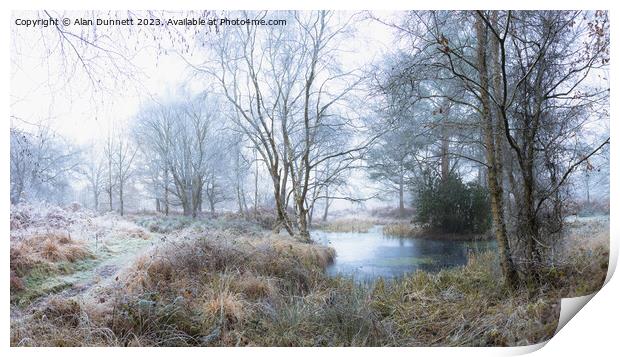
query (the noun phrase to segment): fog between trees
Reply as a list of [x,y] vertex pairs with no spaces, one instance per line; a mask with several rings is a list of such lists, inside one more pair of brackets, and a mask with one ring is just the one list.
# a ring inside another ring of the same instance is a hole
[[[549,264],[550,250],[562,236],[563,222],[577,196],[589,198],[593,179],[604,186],[608,176],[609,122],[609,22],[606,12],[532,11],[407,11],[384,17],[372,13],[309,12],[243,13],[248,18],[276,17],[287,21],[287,26],[226,26],[214,29],[164,27],[138,31],[107,28],[104,36],[91,29],[53,28],[41,29],[42,45],[35,48],[41,58],[61,58],[67,87],[75,89],[70,80],[73,73],[97,93],[113,91],[116,84],[137,80],[140,71],[132,66],[137,47],[156,47],[159,56],[172,52],[192,76],[173,96],[145,96],[140,109],[122,125],[110,125],[92,145],[79,146],[61,135],[43,118],[32,120],[14,112],[11,123],[11,204],[44,200],[66,205],[77,196],[85,206],[97,211],[116,211],[121,215],[140,208],[195,217],[227,207],[249,216],[266,209],[275,212],[274,230],[308,241],[313,220],[328,219],[331,206],[338,201],[364,203],[372,199],[397,200],[398,214],[407,215],[407,206],[419,208],[421,194],[450,180],[478,185],[487,203],[504,276],[509,285],[536,281],[539,268]],[[370,22],[384,26],[396,38],[389,51],[358,66],[350,58],[364,58],[365,52],[351,53],[350,42]],[[359,191],[350,178],[361,175],[367,188]],[[164,17],[165,13],[150,12],[128,16]],[[21,47],[13,62],[31,53]],[[596,193],[607,201],[605,186]],[[68,90],[61,95],[77,95]]]

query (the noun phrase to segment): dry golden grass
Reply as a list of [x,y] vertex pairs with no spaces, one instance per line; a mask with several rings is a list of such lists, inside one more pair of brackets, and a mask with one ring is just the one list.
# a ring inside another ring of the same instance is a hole
[[76,326],[79,324],[81,312],[81,305],[75,300],[56,297],[51,297],[46,303],[40,313],[48,319],[59,321],[65,324]]
[[141,239],[145,240],[150,239],[150,236],[144,229],[140,228],[135,228],[131,229],[128,229],[124,231],[121,231],[121,234],[125,234],[128,237],[134,239]]
[[208,316],[213,316],[220,319],[224,319],[230,324],[238,322],[244,318],[246,313],[244,304],[245,302],[240,294],[232,292],[227,289],[215,292],[212,292],[203,305],[203,312]]
[[11,242],[10,253],[10,260],[11,270],[16,277],[20,278],[27,274],[31,269],[37,266],[43,266],[48,268],[52,268],[54,263],[67,262],[72,263],[76,261],[95,257],[93,255],[83,242],[75,241],[67,233],[42,233],[29,236],[16,242]]
[[110,285],[102,289],[90,299],[46,301],[32,313],[11,322],[11,345],[62,346],[66,345],[157,346],[428,346],[495,346],[532,344],[550,338],[556,329],[560,297],[591,293],[601,287],[607,270],[608,250],[606,244],[592,244],[571,250],[554,266],[543,271],[542,285],[511,291],[504,287],[496,258],[490,253],[471,256],[466,266],[433,273],[417,272],[397,281],[379,280],[371,284],[359,284],[347,278],[325,276],[324,269],[335,256],[332,249],[276,236],[249,238],[218,234],[210,237],[199,236],[155,248],[139,258]]
[[371,228],[379,222],[375,220],[368,218],[369,219],[355,218],[341,218],[339,219],[331,220],[327,222],[322,222],[315,225],[317,229],[329,232],[351,232],[366,233]]
[[387,235],[399,237],[413,237],[418,236],[423,233],[423,229],[416,225],[408,223],[402,222],[397,222],[395,223],[389,223],[383,226],[383,234]]
[[13,292],[19,291],[24,289],[24,284],[22,278],[18,277],[15,271],[11,270],[10,273],[10,291]]
[[161,285],[174,282],[180,276],[176,276],[172,262],[167,259],[158,258],[146,255],[142,255],[135,260],[131,268],[127,271],[125,281],[125,288],[131,293],[138,291],[151,290],[156,289],[158,285]]
[[431,230],[415,224],[403,222],[393,222],[387,223],[383,226],[383,234],[389,236],[411,238],[420,238],[440,240],[468,241],[473,240],[490,240],[494,238],[491,232],[479,234],[467,233],[448,233],[435,230]]
[[[406,337],[406,344],[417,346],[500,346],[533,343],[552,337],[558,312],[555,299],[546,299],[543,295],[531,298],[528,290],[512,292],[497,283],[501,279],[494,257],[488,253],[472,259],[466,267],[433,274],[422,272],[417,273],[397,284],[382,282],[375,284],[372,294],[372,305],[384,319],[391,321],[398,335]],[[549,320],[544,324],[537,323],[542,317]]]
[[256,275],[250,272],[246,272],[231,281],[231,289],[242,294],[247,298],[253,300],[257,300],[263,298],[272,297],[276,294],[277,288],[275,287],[273,282],[264,276]]
[[316,266],[322,269],[326,268],[335,259],[335,251],[331,248],[309,243],[302,243],[289,239],[284,239],[277,237],[269,237],[263,242],[271,246],[275,250],[278,255],[292,257],[309,266]]

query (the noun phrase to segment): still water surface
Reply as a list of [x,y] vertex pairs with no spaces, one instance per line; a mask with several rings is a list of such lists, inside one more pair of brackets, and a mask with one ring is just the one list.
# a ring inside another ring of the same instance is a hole
[[351,233],[312,231],[312,238],[319,243],[333,247],[337,254],[335,261],[327,270],[329,275],[348,275],[359,281],[370,281],[379,277],[390,278],[396,278],[401,277],[406,273],[421,269],[427,271],[437,271],[443,268],[461,266],[467,263],[469,252],[479,252],[491,249],[496,249],[496,241],[457,241],[415,238],[403,238],[384,235],[382,226],[375,226],[366,233]]

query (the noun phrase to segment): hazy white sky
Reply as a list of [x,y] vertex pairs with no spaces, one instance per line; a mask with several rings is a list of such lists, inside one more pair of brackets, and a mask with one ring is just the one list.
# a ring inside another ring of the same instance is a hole
[[[135,114],[141,103],[148,100],[150,96],[165,96],[180,84],[186,76],[186,66],[172,54],[159,56],[156,62],[157,53],[154,49],[146,48],[139,52],[131,62],[135,67],[136,81],[121,85],[105,75],[97,79],[105,90],[96,90],[80,67],[73,73],[63,73],[64,64],[59,53],[47,57],[47,48],[56,46],[55,28],[14,28],[12,32],[17,34],[13,42],[11,77],[11,93],[12,115],[30,122],[48,119],[53,128],[76,143],[83,144],[99,137],[110,122],[124,123]],[[33,17],[38,13],[14,13],[14,17],[24,16]],[[42,36],[51,41],[43,44]],[[75,58],[74,54],[69,51],[69,55]]]
[[[53,128],[77,144],[87,144],[100,138],[111,123],[121,127],[136,114],[141,105],[155,98],[165,99],[174,96],[180,86],[185,83],[191,74],[184,60],[174,51],[158,55],[158,41],[139,44],[146,47],[135,53],[131,62],[135,67],[135,80],[122,85],[107,77],[97,78],[106,90],[96,91],[80,67],[73,73],[62,73],[63,64],[58,53],[49,57],[47,49],[51,47],[56,50],[57,34],[54,28],[28,28],[15,26],[15,18],[41,18],[42,12],[13,12],[12,28],[11,89],[11,112],[14,125],[29,127],[25,122],[35,123],[47,119]],[[383,53],[390,51],[393,38],[391,29],[375,21],[365,20],[356,26],[357,32],[342,50],[341,60],[351,66],[361,66],[370,63]],[[101,32],[118,37],[127,34],[104,27]],[[58,14],[71,18],[79,17],[80,12],[66,12]],[[199,54],[188,60],[198,62],[202,59]],[[71,31],[78,31],[74,26],[70,26]],[[381,13],[382,16],[393,16],[388,13]],[[340,14],[344,19],[350,14]],[[103,18],[108,12],[101,12]]]

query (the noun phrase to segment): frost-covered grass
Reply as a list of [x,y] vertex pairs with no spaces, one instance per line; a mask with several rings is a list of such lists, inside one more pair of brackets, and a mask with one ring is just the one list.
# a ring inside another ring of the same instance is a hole
[[[607,269],[609,230],[605,224],[575,222],[569,238],[575,242],[564,250],[554,267],[543,271],[543,285],[511,291],[502,286],[498,263],[492,253],[471,256],[467,266],[434,273],[417,272],[402,279],[361,284],[347,278],[326,276],[325,269],[334,257],[334,251],[327,247],[299,242],[287,237],[274,235],[266,232],[239,234],[240,223],[231,223],[232,229],[218,228],[217,224],[225,225],[226,217],[219,224],[204,218],[168,234],[165,243],[152,236],[153,247],[118,262],[120,269],[83,292],[74,295],[58,293],[28,307],[13,306],[14,314],[11,323],[11,346],[247,346],[421,346],[430,345],[471,346],[522,345],[534,343],[550,338],[555,330],[559,311],[559,297],[592,293],[602,285]],[[110,224],[124,230],[133,223],[121,223],[118,216]],[[146,242],[139,238],[128,238],[125,242]],[[116,229],[103,227],[109,237]],[[117,237],[109,241],[120,242],[124,241]],[[576,244],[581,240],[587,240],[588,244]]]
[[11,242],[10,246],[11,294],[11,302],[20,305],[28,304],[41,297],[68,289],[93,278],[95,268],[103,264],[109,264],[120,256],[134,252],[147,244],[151,236],[145,230],[131,222],[122,219],[114,214],[96,215],[92,212],[84,210],[75,205],[64,208],[42,204],[30,205],[23,204],[11,207]]
[[139,226],[143,227],[150,232],[167,234],[184,230],[188,230],[188,232],[199,232],[219,230],[239,235],[258,234],[264,229],[260,227],[258,222],[235,214],[219,215],[214,217],[210,216],[202,216],[195,218],[172,214],[168,216],[158,215],[138,215],[131,217]]
[[346,217],[342,218],[338,218],[324,222],[313,224],[313,228],[321,230],[328,232],[350,232],[365,233],[374,226],[378,224],[383,223],[383,221],[377,219],[369,218],[363,218]]
[[399,237],[413,237],[418,236],[424,232],[421,227],[417,225],[406,222],[397,222],[395,223],[390,223],[383,226],[383,234],[387,235]]
[[68,234],[49,233],[32,235],[11,244],[10,253],[11,281],[11,291],[14,298],[21,300],[28,300],[47,291],[57,289],[56,284],[47,284],[47,279],[56,275],[67,274],[80,269],[83,262],[94,258],[93,254],[84,243],[75,241]]
[[192,224],[194,221],[190,217],[180,216],[139,216],[135,217],[135,222],[146,229],[151,232],[160,233],[168,233],[185,228]]
[[[559,297],[598,290],[604,276],[605,266],[589,264],[579,257],[579,267],[558,267],[556,284],[549,283],[539,290],[508,291],[502,286],[494,257],[488,254],[473,257],[467,267],[447,270],[434,274],[419,272],[398,281],[378,281],[369,285],[361,285],[344,278],[328,278],[321,271],[332,253],[322,248],[268,236],[255,244],[242,239],[231,244],[200,239],[160,251],[161,256],[142,256],[122,274],[119,282],[88,299],[66,299],[64,304],[46,305],[26,319],[12,324],[12,345],[116,345],[149,346],[154,345],[199,346],[335,346],[364,345],[368,346],[441,345],[459,346],[498,345],[526,345],[550,338],[555,330],[559,311]],[[72,311],[64,312],[65,306],[72,306]],[[595,259],[600,265],[604,254]],[[43,318],[44,313],[57,319]]]

